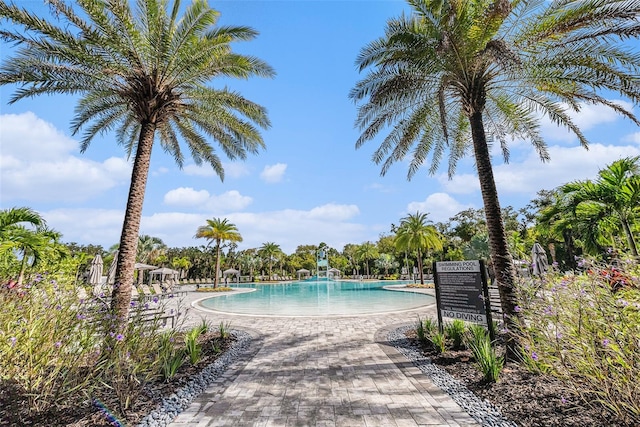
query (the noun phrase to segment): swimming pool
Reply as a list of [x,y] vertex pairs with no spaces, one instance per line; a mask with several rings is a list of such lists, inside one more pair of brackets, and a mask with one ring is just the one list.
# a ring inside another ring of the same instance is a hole
[[429,295],[410,292],[386,291],[383,286],[409,283],[397,281],[371,282],[339,281],[303,281],[278,284],[251,284],[231,285],[238,288],[256,288],[251,292],[222,295],[200,301],[199,305],[203,308],[227,313],[258,316],[319,316],[358,315],[410,310],[435,303],[435,298]]

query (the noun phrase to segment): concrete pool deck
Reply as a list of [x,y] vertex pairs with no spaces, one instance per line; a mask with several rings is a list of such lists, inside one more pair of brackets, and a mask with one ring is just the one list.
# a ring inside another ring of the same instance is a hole
[[[476,422],[445,393],[438,388],[416,367],[385,341],[389,331],[403,325],[414,324],[419,316],[435,315],[435,304],[411,311],[346,317],[261,317],[239,316],[199,310],[195,301],[215,295],[189,292],[182,303],[190,307],[184,318],[184,327],[199,324],[203,318],[215,325],[229,322],[231,328],[245,331],[252,335],[250,349],[243,354],[202,394],[169,425],[174,427],[187,426],[367,426],[395,427],[412,426],[478,426]],[[433,289],[413,289],[428,294]]]

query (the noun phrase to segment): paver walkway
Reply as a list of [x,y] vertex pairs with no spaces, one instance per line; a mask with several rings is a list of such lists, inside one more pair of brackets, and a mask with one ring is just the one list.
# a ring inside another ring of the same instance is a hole
[[[414,324],[418,316],[434,315],[435,305],[421,309],[399,313],[353,317],[311,318],[276,318],[237,316],[199,311],[192,308],[188,314],[188,323],[197,324],[203,316],[215,325],[222,321],[231,322],[231,328],[245,330],[254,337],[249,351],[241,357],[182,413],[171,423],[172,427],[199,426],[334,426],[338,427],[361,426],[401,427],[406,426],[477,426],[473,419],[403,356],[385,342],[388,331],[403,324]],[[191,302],[202,295],[190,293],[186,301]]]

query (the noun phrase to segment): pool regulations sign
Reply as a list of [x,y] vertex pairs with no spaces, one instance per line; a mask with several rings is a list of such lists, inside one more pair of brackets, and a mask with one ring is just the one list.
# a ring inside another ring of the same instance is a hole
[[441,327],[444,319],[459,319],[464,321],[491,326],[491,313],[487,283],[483,261],[475,260],[467,260],[465,261],[454,261],[434,262],[433,268],[438,312],[438,320]]

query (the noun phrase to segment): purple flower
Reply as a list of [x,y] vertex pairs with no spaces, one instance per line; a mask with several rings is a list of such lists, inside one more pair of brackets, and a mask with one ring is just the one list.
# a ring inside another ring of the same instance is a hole
[[544,310],[542,314],[549,315],[549,316],[554,314],[552,306],[547,306]]
[[79,314],[76,316],[78,320],[82,320],[86,319],[86,315],[82,314]]
[[531,356],[532,360],[537,361],[539,360],[539,358],[536,352],[535,351],[531,353]]
[[602,343],[603,347],[608,347],[608,346],[610,342],[610,340],[608,339],[603,339]]
[[156,303],[159,301],[158,297],[153,297],[153,302]]
[[56,348],[60,348],[62,344],[60,341],[58,341],[54,344]]
[[122,341],[124,338],[125,337],[121,334],[117,334],[115,338],[118,341]]
[[16,337],[12,337],[10,338],[11,346],[14,346],[17,340],[17,338]]
[[514,311],[517,312],[521,312],[522,310],[523,309],[519,306],[517,304],[514,308]]
[[135,301],[132,301],[131,300],[130,305],[132,308],[136,306],[136,302]]
[[556,334],[556,338],[558,339],[562,339],[563,335],[561,332],[557,332]]
[[562,404],[566,404],[567,403],[567,399],[563,396],[561,398],[561,402]]

